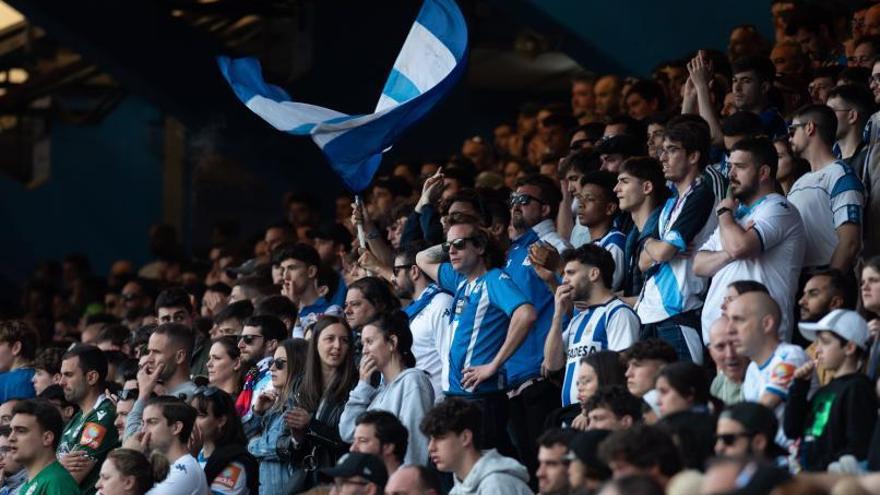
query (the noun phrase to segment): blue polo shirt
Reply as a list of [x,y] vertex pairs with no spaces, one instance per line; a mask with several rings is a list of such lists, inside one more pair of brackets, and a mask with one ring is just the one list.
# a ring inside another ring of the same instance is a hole
[[467,390],[462,387],[463,370],[469,367],[487,364],[492,361],[500,349],[507,335],[511,315],[521,305],[530,302],[513,282],[508,274],[498,269],[491,269],[470,283],[465,276],[454,271],[450,263],[442,263],[439,268],[438,285],[454,295],[453,310],[451,317],[452,339],[449,354],[450,367],[449,374],[449,389],[446,395],[469,396],[505,391],[507,385],[503,369],[493,377],[483,382],[473,390]]

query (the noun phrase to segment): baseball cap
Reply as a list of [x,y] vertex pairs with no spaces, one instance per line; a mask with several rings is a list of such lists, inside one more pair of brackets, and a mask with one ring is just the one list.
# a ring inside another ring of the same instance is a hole
[[598,457],[598,450],[599,444],[612,433],[607,430],[590,430],[577,434],[569,443],[569,451],[564,459],[569,461],[578,460],[592,469],[596,472],[600,479],[607,479],[611,478],[612,473],[609,467]]
[[751,402],[741,402],[729,406],[723,410],[720,416],[740,423],[749,434],[763,434],[769,443],[767,450],[767,456],[772,457],[785,455],[788,453],[774,441],[779,428],[779,423],[773,411],[767,407],[759,403]]
[[832,311],[816,323],[800,323],[799,328],[803,336],[810,341],[815,341],[817,332],[820,331],[828,331],[832,332],[846,340],[854,343],[859,347],[863,349],[867,349],[868,333],[867,323],[864,318],[855,311],[844,309],[837,309]]
[[258,265],[258,261],[254,258],[252,258],[247,260],[240,265],[235,267],[230,267],[226,268],[226,272],[233,278],[239,275],[246,276],[254,274],[256,272]]
[[596,151],[599,155],[610,154],[620,154],[626,157],[635,156],[639,156],[645,154],[644,147],[644,143],[636,137],[626,134],[619,134],[602,139],[597,145]]
[[350,477],[359,476],[381,487],[385,486],[388,476],[384,463],[376,456],[368,454],[353,452],[342,455],[334,467],[321,469],[322,474],[333,478],[340,477]]

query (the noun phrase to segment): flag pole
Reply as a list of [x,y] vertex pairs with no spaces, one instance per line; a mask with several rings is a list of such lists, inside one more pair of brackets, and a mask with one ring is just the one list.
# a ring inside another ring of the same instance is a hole
[[[362,249],[366,249],[366,238],[363,225],[363,217],[356,225],[357,233],[359,244]],[[359,195],[355,195],[355,204],[357,208],[363,212],[363,206],[362,201]]]

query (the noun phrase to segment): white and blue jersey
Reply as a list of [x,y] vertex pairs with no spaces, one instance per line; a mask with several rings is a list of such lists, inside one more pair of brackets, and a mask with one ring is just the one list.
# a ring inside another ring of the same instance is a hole
[[601,238],[593,241],[593,243],[601,247],[610,253],[615,264],[612,287],[609,288],[616,292],[622,288],[626,267],[625,256],[626,240],[626,235],[619,230],[612,228]]
[[567,406],[577,402],[577,375],[581,358],[602,350],[622,351],[628,348],[638,339],[640,320],[631,307],[616,297],[603,304],[591,306],[576,314],[563,332],[562,339],[567,359],[562,390],[562,405]]
[[838,243],[836,229],[847,223],[861,226],[864,201],[864,190],[863,185],[851,167],[838,160],[814,172],[808,172],[796,180],[788,194],[788,199],[798,210],[805,225],[805,248],[804,267],[824,267],[830,264],[831,258]]
[[521,344],[504,365],[508,386],[515,387],[530,379],[539,377],[543,360],[543,347],[552,322],[554,308],[554,296],[537,274],[532,266],[528,256],[530,247],[533,243],[541,241],[549,243],[560,252],[564,251],[568,244],[557,235],[550,220],[545,220],[512,241],[504,271],[509,274],[513,282],[534,306],[537,317],[534,324]]
[[304,338],[305,329],[310,325],[317,321],[317,318],[321,316],[331,305],[324,297],[319,297],[314,303],[302,307],[299,311],[297,320],[292,331],[292,338]]
[[691,248],[695,249],[703,245],[717,227],[717,217],[712,214],[715,196],[707,180],[699,177],[681,198],[676,189],[672,188],[672,195],[663,206],[658,221],[658,231],[659,239],[675,247],[679,252],[671,260],[653,265],[646,273],[646,280],[636,308],[637,313],[643,324],[660,322],[679,314],[699,308],[701,304],[700,297],[705,289],[705,279],[693,275],[693,255],[686,256],[682,255]]
[[495,376],[481,383],[473,390],[464,389],[461,383],[464,369],[490,363],[499,351],[507,335],[511,316],[518,306],[530,303],[507,274],[498,269],[492,269],[471,282],[464,276],[454,271],[450,263],[442,263],[438,272],[438,286],[454,294],[453,309],[451,317],[452,338],[449,353],[449,384],[447,395],[469,395],[499,392],[506,390],[505,372],[501,371]]

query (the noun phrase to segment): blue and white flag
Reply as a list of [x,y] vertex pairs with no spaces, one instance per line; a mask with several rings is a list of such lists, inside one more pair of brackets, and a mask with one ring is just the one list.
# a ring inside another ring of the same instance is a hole
[[277,129],[295,135],[310,135],[327,157],[332,167],[352,191],[360,192],[368,186],[380,164],[382,152],[390,148],[403,132],[429,112],[451,89],[463,73],[467,41],[467,28],[462,14],[454,0],[425,0],[387,79],[373,114],[349,115],[327,108],[294,101],[284,90],[263,80],[259,62],[253,58],[232,59],[218,56],[220,70],[240,100],[251,110]]

